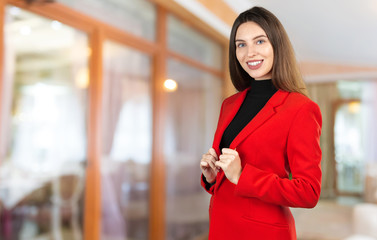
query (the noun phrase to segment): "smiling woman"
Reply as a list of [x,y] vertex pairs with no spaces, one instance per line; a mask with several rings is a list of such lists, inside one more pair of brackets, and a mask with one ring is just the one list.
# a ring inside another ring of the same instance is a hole
[[302,79],[299,74],[298,68],[289,39],[279,20],[269,11],[260,7],[254,7],[240,14],[234,22],[231,33],[229,47],[229,63],[232,82],[239,92],[224,100],[222,106],[212,146],[202,157],[200,164],[202,172],[202,186],[211,196],[209,209],[210,223],[209,240],[238,239],[266,239],[297,240],[294,220],[289,207],[313,208],[319,199],[321,187],[321,150],[319,144],[322,120],[318,105],[305,96],[306,90]]

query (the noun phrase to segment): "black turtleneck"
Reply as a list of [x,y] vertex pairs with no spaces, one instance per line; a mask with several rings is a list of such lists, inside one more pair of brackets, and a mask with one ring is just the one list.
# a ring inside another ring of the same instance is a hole
[[228,126],[224,132],[221,141],[220,145],[220,149],[225,148],[229,148],[230,144],[234,139],[241,131],[258,113],[277,90],[274,86],[271,80],[252,80],[250,89],[247,94],[239,110],[234,118]]

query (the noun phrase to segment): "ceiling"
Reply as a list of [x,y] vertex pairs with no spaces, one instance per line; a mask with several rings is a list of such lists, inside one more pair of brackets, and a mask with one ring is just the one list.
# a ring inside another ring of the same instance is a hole
[[[364,67],[377,67],[377,0],[318,0],[314,1],[304,0],[287,0],[283,1],[275,0],[224,0],[235,12],[239,13],[253,6],[262,6],[274,13],[281,21],[289,35],[296,52],[299,61],[308,61],[324,63],[350,65]],[[174,0],[211,25],[224,35],[229,36],[230,26],[215,17],[208,10],[203,12],[203,7],[198,6],[198,0]]]

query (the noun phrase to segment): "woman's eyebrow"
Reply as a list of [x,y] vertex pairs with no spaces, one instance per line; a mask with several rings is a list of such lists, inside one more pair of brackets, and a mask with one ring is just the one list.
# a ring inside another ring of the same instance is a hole
[[261,37],[267,38],[267,36],[265,35],[259,35],[255,37],[252,39],[254,40],[258,38],[262,38]]
[[[267,36],[265,35],[259,35],[255,37],[251,40],[254,40],[260,38],[267,38]],[[235,42],[239,41],[243,41],[243,42],[246,40],[240,39],[235,39]]]

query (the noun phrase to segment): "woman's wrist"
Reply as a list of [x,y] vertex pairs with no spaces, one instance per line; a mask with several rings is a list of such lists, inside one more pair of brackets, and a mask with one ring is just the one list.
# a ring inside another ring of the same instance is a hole
[[216,178],[214,178],[210,180],[205,177],[207,182],[207,183],[212,184],[215,182]]
[[203,173],[203,180],[207,183],[213,185],[215,182],[216,178],[210,179],[212,180],[208,179]]

